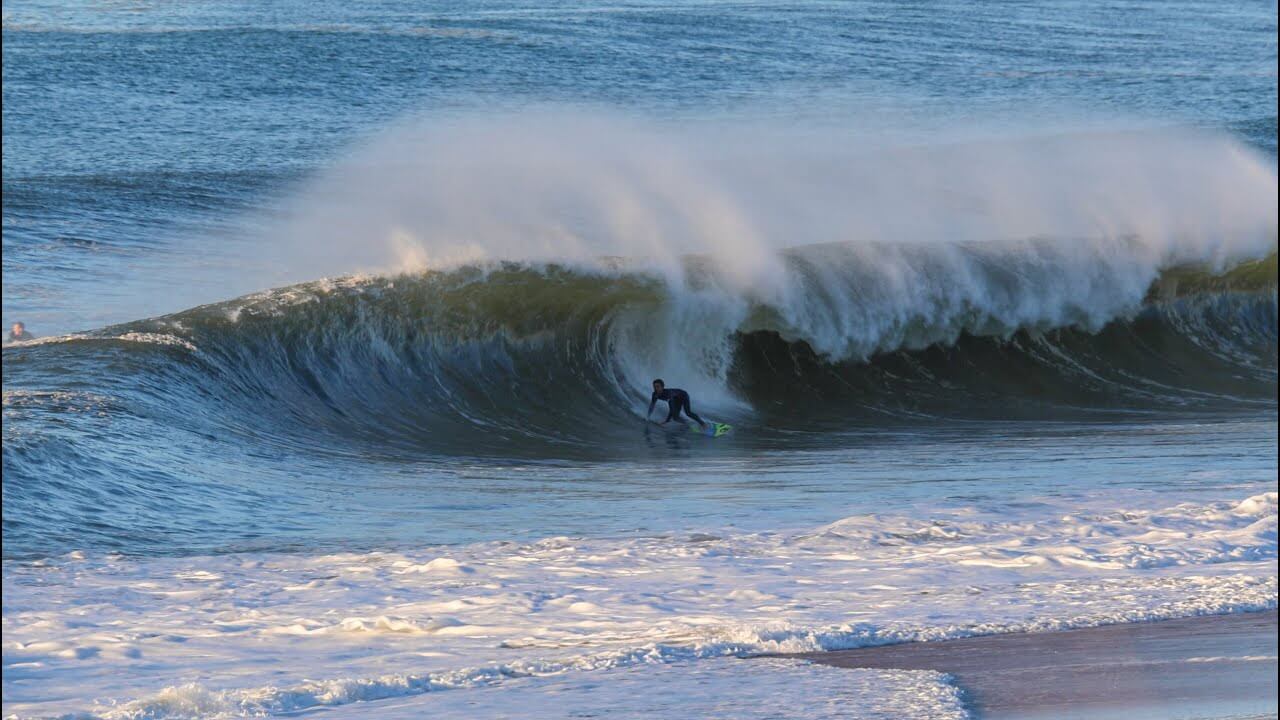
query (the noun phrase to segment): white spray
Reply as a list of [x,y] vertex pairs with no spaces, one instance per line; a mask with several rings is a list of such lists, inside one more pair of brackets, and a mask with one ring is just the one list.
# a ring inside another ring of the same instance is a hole
[[[275,234],[297,266],[312,274],[411,271],[495,260],[566,263],[595,271],[612,271],[616,260],[664,278],[672,295],[664,314],[645,318],[645,327],[618,336],[638,379],[659,372],[693,378],[684,382],[723,399],[729,334],[756,321],[832,356],[851,357],[952,339],[962,331],[990,333],[1073,324],[1094,328],[1136,307],[1161,268],[1184,263],[1224,265],[1276,251],[1277,181],[1273,164],[1224,136],[1180,130],[1091,132],[947,144],[885,144],[886,132],[810,131],[753,125],[648,123],[597,111],[544,109],[506,117],[466,117],[401,125],[367,144],[306,187]],[[796,252],[808,261],[803,272],[781,252],[823,242],[842,245]],[[691,254],[715,272],[692,283],[686,260]]]

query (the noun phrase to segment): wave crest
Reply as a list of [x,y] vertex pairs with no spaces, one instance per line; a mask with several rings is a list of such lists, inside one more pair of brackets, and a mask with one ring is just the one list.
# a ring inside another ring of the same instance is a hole
[[733,422],[754,411],[769,426],[940,416],[1012,417],[1097,411],[1274,406],[1276,363],[1275,255],[1220,271],[1182,266],[1160,273],[1140,241],[1129,239],[1110,243],[1038,240],[977,245],[889,247],[836,244],[791,249],[782,256],[789,276],[782,292],[741,291],[704,257],[689,257],[680,283],[615,262],[591,268],[529,263],[499,263],[395,277],[357,277],[304,284],[30,347],[28,352],[67,351],[81,356],[122,355],[137,381],[162,370],[180,387],[223,409],[220,421],[286,442],[306,442],[316,430],[340,439],[373,439],[404,446],[509,452],[512,441],[559,445],[608,444],[610,424],[630,425],[646,406],[648,380],[658,375],[693,392],[696,406]]

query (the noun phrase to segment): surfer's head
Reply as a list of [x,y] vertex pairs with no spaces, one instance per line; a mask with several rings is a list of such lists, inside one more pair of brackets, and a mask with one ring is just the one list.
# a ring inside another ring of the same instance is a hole
[[655,379],[652,384],[655,391],[656,392],[660,391],[664,389],[665,385],[664,381],[661,379]]

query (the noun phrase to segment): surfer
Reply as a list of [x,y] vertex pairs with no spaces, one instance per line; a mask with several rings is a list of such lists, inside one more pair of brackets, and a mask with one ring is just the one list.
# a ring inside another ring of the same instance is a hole
[[658,399],[666,401],[669,409],[668,416],[661,424],[674,420],[683,422],[679,417],[681,410],[690,418],[698,422],[700,426],[705,427],[706,423],[690,409],[690,396],[685,390],[676,388],[666,388],[663,380],[656,378],[653,382],[653,392],[647,416],[651,415]]
[[13,342],[26,341],[34,339],[34,335],[26,331],[24,323],[20,322],[15,322],[12,326],[6,342]]

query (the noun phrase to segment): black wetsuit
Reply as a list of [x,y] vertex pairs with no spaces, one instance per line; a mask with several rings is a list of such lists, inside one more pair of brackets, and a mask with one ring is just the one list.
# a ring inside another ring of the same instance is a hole
[[661,391],[657,391],[653,393],[649,410],[650,415],[659,399],[668,402],[669,411],[667,421],[678,420],[681,409],[690,418],[696,421],[701,425],[706,423],[691,410],[689,394],[684,390],[676,388],[665,388]]

